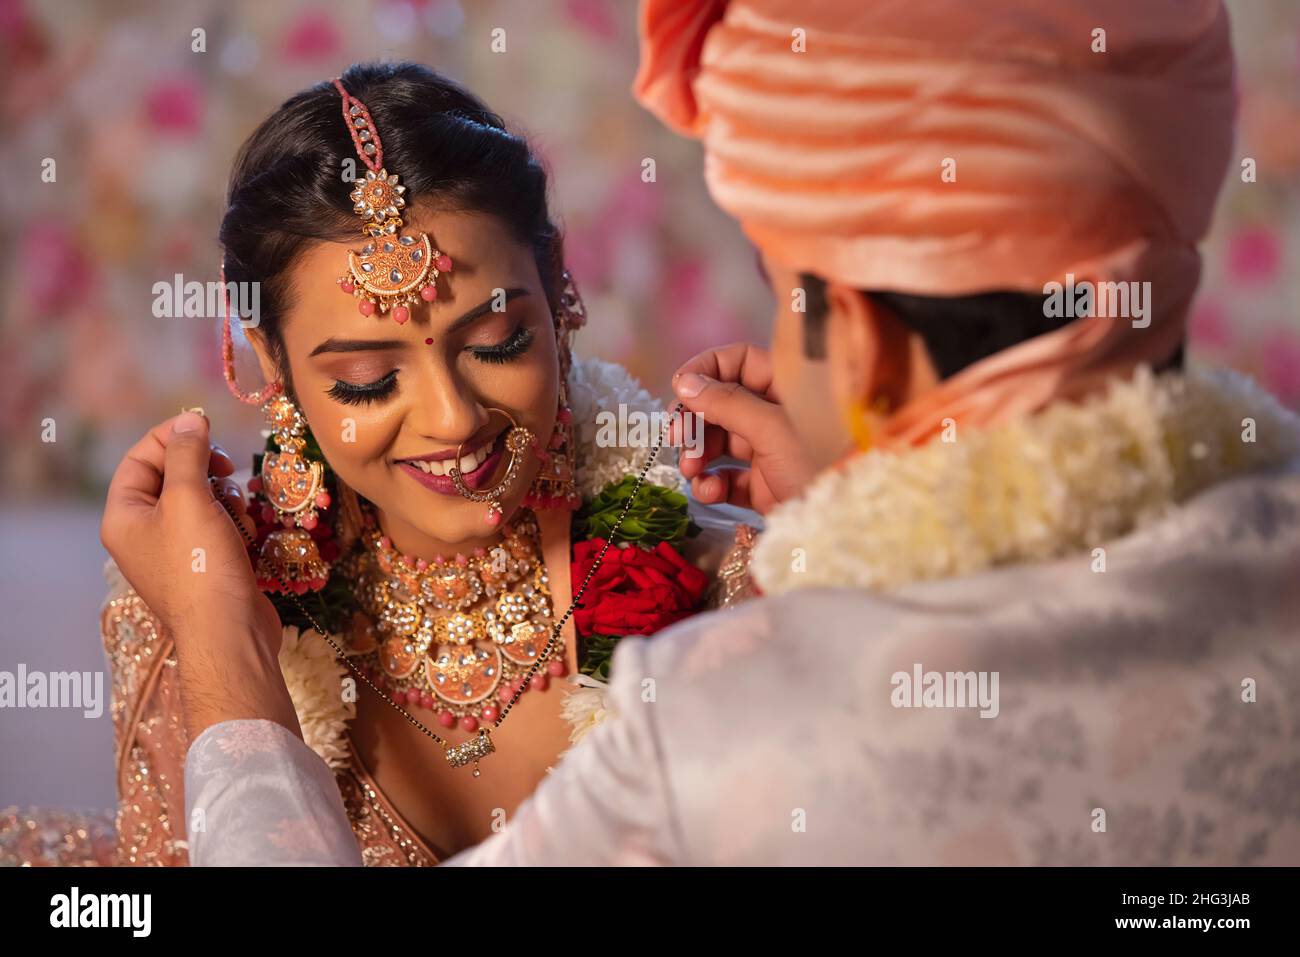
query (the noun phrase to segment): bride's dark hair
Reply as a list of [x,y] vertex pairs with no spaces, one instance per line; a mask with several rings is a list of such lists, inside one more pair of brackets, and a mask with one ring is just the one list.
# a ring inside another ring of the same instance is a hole
[[[366,105],[382,138],[385,166],[398,174],[415,202],[431,202],[439,209],[475,211],[495,215],[523,245],[531,246],[553,312],[558,302],[562,268],[561,233],[549,216],[546,172],[525,139],[508,131],[500,117],[462,86],[422,65],[407,62],[354,64],[340,77],[347,91]],[[240,149],[231,174],[226,209],[219,232],[227,282],[259,282],[260,326],[291,395],[292,391],[281,328],[290,289],[287,274],[301,252],[313,242],[362,239],[343,172],[349,158],[359,174],[365,174],[342,116],[339,93],[328,79],[289,99],[260,124]]]

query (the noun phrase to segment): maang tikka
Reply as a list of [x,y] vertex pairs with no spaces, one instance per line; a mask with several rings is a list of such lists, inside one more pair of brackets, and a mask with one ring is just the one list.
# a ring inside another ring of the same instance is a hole
[[365,316],[392,311],[394,321],[403,325],[410,317],[410,306],[436,300],[438,276],[452,269],[451,258],[435,249],[426,233],[403,237],[406,188],[399,184],[399,177],[385,168],[381,138],[365,105],[348,93],[339,78],[332,81],[342,98],[342,111],[357,154],[368,170],[350,193],[354,211],[362,220],[362,232],[370,239],[361,250],[348,252],[348,273],[337,280],[340,289],[358,300],[358,310]]

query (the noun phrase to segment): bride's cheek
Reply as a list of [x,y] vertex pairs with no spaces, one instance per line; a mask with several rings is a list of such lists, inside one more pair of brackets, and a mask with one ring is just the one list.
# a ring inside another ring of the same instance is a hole
[[346,407],[327,398],[323,398],[304,411],[313,435],[329,467],[350,484],[364,484],[364,477],[368,469],[383,464],[384,437],[386,430],[383,410]]

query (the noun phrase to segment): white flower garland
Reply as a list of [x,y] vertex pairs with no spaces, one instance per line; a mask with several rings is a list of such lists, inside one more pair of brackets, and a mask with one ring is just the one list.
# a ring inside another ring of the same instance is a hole
[[313,632],[301,634],[296,626],[286,626],[283,631],[279,663],[302,729],[305,743],[324,759],[330,767],[346,767],[349,752],[345,739],[347,723],[356,716],[355,696],[348,702],[341,692],[342,681],[349,673],[347,666],[336,658],[332,647]]
[[[960,431],[955,442],[934,441],[896,455],[872,450],[852,460],[844,469],[819,475],[803,496],[772,511],[752,555],[750,573],[766,595],[817,586],[887,588],[915,581],[968,574],[999,564],[1042,560],[1097,546],[1146,524],[1198,491],[1233,475],[1277,465],[1300,453],[1300,420],[1246,377],[1226,370],[1155,376],[1143,368],[1130,380],[1113,380],[1106,392],[1081,403],[1057,402],[1037,414],[986,430]],[[1242,441],[1247,418],[1254,421],[1254,442]]]
[[616,713],[608,696],[609,683],[587,675],[579,674],[569,677],[569,683],[575,686],[566,696],[562,709],[562,716],[569,722],[571,730],[570,742],[576,744],[590,729]]

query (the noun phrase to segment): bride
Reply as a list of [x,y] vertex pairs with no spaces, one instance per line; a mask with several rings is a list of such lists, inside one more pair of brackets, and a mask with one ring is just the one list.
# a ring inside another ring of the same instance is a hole
[[[220,232],[226,289],[257,288],[259,315],[246,331],[266,385],[250,393],[236,385],[229,308],[224,329],[227,378],[238,398],[263,406],[271,435],[246,490],[230,476],[212,478],[214,492],[240,520],[265,606],[238,611],[277,616],[284,635],[280,661],[305,741],[331,765],[366,864],[427,866],[485,838],[531,793],[567,747],[601,715],[602,677],[614,644],[622,635],[652,632],[738,591],[709,585],[731,540],[735,513],[699,504],[680,490],[673,448],[664,448],[632,501],[601,569],[573,617],[563,616],[650,457],[651,449],[607,447],[597,441],[600,412],[654,416],[662,409],[624,370],[607,362],[573,360],[568,342],[586,314],[562,263],[561,237],[547,210],[545,173],[527,145],[471,94],[421,65],[359,65],[290,99],[258,127],[237,154]],[[112,667],[119,789],[118,864],[187,864],[182,768],[188,745],[170,638],[140,596],[110,567],[115,584],[102,615],[102,633]],[[478,776],[448,763],[438,738],[472,762],[498,720],[509,741]],[[227,476],[233,469],[216,447],[212,471]]]

